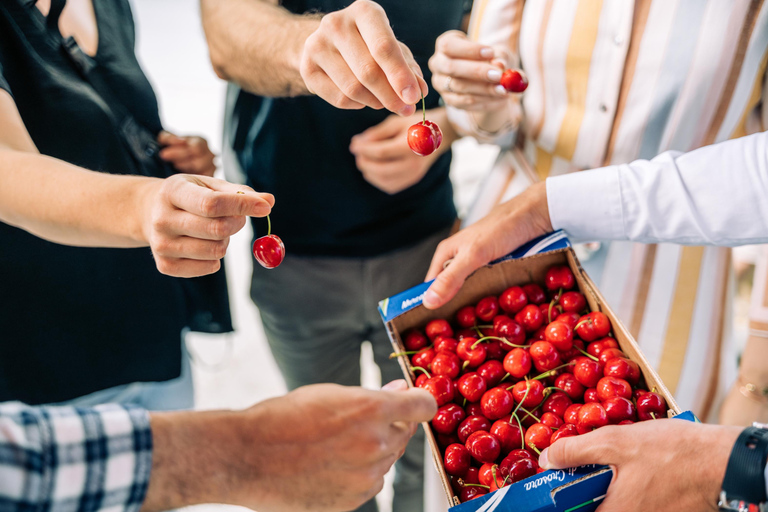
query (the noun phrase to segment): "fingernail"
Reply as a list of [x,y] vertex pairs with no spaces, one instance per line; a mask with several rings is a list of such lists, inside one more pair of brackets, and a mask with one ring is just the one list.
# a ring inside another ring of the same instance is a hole
[[392,381],[385,385],[381,388],[382,390],[393,391],[403,390],[407,389],[407,384],[405,380],[401,379]]
[[415,106],[413,105],[406,105],[405,107],[401,109],[398,113],[402,116],[406,117],[412,115],[415,111]]
[[541,453],[539,457],[539,466],[545,470],[550,469],[548,466],[548,448],[545,448]]
[[493,58],[494,54],[495,53],[493,49],[489,47],[484,47],[486,48],[481,49],[480,53],[481,57],[485,59],[489,59]]
[[506,95],[507,93],[506,89],[501,85],[498,85],[494,87],[495,92],[500,95]]
[[430,289],[429,288],[425,293],[422,301],[425,306],[429,307],[433,306],[438,303],[439,299],[440,299],[437,293]]
[[402,90],[401,97],[406,103],[413,104],[420,100],[420,93],[412,86],[408,86]]
[[487,73],[488,80],[492,81],[493,82],[499,82],[501,78],[502,73],[498,70],[489,70]]

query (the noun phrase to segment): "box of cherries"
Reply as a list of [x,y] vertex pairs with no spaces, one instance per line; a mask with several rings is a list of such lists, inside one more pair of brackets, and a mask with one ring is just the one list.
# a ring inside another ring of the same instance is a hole
[[[419,304],[427,283],[382,302],[380,309],[407,381],[432,393],[440,408],[430,423],[423,425],[450,505],[488,501],[490,493],[519,483],[520,492],[539,487],[535,482],[543,480],[553,496],[559,485],[567,486],[603,474],[602,493],[610,480],[609,468],[583,468],[554,478],[538,467],[538,453],[562,438],[580,435],[607,425],[622,425],[674,416],[680,412],[672,396],[648,363],[626,328],[621,324],[581,266],[566,240],[566,247],[518,259],[510,259],[478,270],[469,278],[457,296],[439,310],[428,310]],[[560,508],[515,508],[519,510],[568,510]]]

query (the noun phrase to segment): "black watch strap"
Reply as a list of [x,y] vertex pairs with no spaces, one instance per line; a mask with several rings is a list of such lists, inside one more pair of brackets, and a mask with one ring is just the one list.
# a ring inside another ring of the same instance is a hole
[[768,457],[768,430],[754,427],[748,427],[739,436],[732,450],[725,474],[722,488],[729,500],[737,500],[752,504],[761,504],[768,501],[766,494],[765,468]]

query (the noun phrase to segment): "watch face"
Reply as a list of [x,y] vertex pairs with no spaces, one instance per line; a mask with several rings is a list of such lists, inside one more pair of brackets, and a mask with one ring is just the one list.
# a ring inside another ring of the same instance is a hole
[[768,430],[768,424],[765,423],[753,422],[752,426],[759,429]]

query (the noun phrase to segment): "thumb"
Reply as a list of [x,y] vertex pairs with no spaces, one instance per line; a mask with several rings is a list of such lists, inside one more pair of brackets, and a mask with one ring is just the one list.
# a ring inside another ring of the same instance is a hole
[[433,418],[437,411],[437,404],[435,399],[429,392],[422,389],[415,388],[411,388],[406,390],[388,390],[380,392],[386,395],[388,405],[387,409],[389,422],[424,422],[429,421]]
[[171,194],[171,202],[177,207],[199,216],[213,218],[236,216],[245,216],[262,217],[269,214],[274,204],[274,198],[271,194],[259,193],[247,186],[234,184],[221,180],[204,176],[188,175],[179,175],[185,178],[180,187],[175,187]]
[[591,464],[600,464],[607,465],[616,463],[615,456],[615,443],[610,441],[613,430],[620,427],[605,427],[583,435],[565,438],[558,440],[549,447],[542,451],[539,460],[540,466],[545,469],[560,469],[581,466]]
[[423,305],[429,309],[435,309],[443,305],[453,298],[460,289],[467,277],[475,270],[481,266],[481,264],[476,264],[471,260],[460,254],[458,257],[451,261],[446,268],[439,273],[433,283],[424,294]]
[[186,144],[187,140],[172,133],[164,130],[159,133],[157,140],[161,146],[177,145]]

